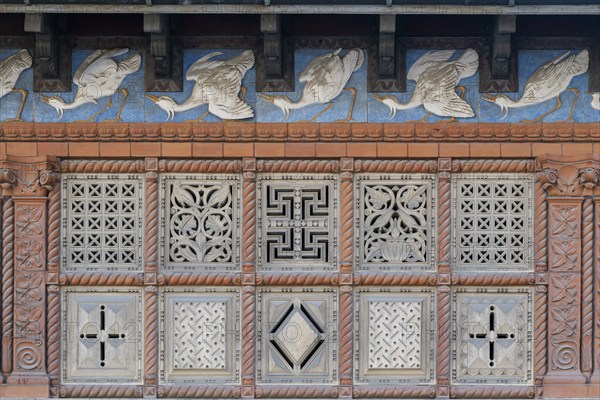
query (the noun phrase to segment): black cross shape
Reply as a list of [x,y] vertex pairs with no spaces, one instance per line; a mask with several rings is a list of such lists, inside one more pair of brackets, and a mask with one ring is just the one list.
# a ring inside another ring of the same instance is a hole
[[513,333],[501,333],[496,331],[495,315],[494,313],[495,307],[490,305],[489,324],[489,330],[487,333],[469,334],[470,338],[488,339],[489,345],[489,363],[490,367],[494,367],[494,358],[495,360],[494,348],[496,340],[501,339],[506,339],[510,338],[513,339],[516,335]]
[[[81,333],[79,338],[94,339],[100,339],[100,364],[101,368],[105,366],[105,340],[103,339],[104,335],[100,335],[100,338],[99,338],[97,333],[89,334],[85,334]],[[100,331],[106,331],[105,326],[105,306],[101,304],[100,310],[101,308],[100,315]],[[106,336],[107,339],[114,339],[125,338],[125,333],[120,334],[116,333],[108,333]]]

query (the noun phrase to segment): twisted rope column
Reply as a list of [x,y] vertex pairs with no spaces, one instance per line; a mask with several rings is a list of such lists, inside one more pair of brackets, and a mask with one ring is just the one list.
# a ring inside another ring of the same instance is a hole
[[3,217],[2,224],[2,335],[2,373],[6,376],[12,372],[12,364],[13,354],[12,347],[14,311],[13,306],[14,272],[14,202],[12,198],[6,198],[2,207],[2,213]]
[[592,343],[593,339],[594,289],[593,281],[594,275],[593,266],[594,268],[594,203],[591,198],[585,198],[582,207],[582,272],[581,317],[582,324],[581,331],[581,370],[588,384],[592,373],[593,365],[593,350]]

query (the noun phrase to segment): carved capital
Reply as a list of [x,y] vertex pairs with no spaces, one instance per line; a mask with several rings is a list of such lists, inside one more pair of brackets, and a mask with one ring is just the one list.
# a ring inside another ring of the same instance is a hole
[[558,157],[542,156],[538,159],[538,172],[537,177],[543,188],[552,196],[569,196],[600,195],[600,156],[596,154],[590,154],[581,156]]
[[6,156],[0,157],[0,185],[3,195],[22,196],[32,196],[41,197],[46,196],[49,192],[59,180],[59,175],[55,172],[57,168],[56,160],[45,157],[28,157],[26,158]]

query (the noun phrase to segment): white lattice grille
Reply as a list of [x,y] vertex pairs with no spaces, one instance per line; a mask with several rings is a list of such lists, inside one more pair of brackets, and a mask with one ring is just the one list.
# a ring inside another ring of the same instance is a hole
[[356,179],[357,197],[357,213],[360,217],[356,232],[357,242],[357,267],[365,270],[375,268],[385,270],[431,269],[433,265],[434,253],[432,246],[434,238],[433,227],[435,220],[435,200],[433,193],[434,177],[429,175],[415,176],[387,175],[358,175]]
[[532,190],[533,178],[529,175],[474,175],[458,175],[454,180],[454,200],[453,204],[454,220],[454,235],[455,263],[458,268],[469,269],[480,268],[502,270],[516,270],[531,269],[533,265],[532,210],[533,194]]
[[329,270],[337,267],[337,227],[338,219],[337,176],[296,175],[294,176],[263,176],[258,179],[259,191],[258,205],[260,212],[257,223],[259,254],[259,265],[264,269],[280,271]]
[[142,210],[143,190],[141,177],[136,175],[119,176],[98,175],[67,175],[63,177],[63,253],[63,267],[68,271],[92,271],[141,270],[141,237],[140,233],[143,229]]
[[238,176],[224,175],[215,176],[203,175],[171,175],[161,177],[161,208],[163,219],[161,242],[162,268],[166,270],[185,270],[226,271],[239,269],[239,227],[240,189]]

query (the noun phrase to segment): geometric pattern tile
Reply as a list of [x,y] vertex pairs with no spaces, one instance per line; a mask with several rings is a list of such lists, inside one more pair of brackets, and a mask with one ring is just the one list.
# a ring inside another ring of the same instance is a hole
[[62,177],[62,196],[63,200],[62,216],[63,220],[62,239],[62,266],[65,271],[138,271],[142,269],[142,260],[141,255],[142,247],[143,213],[144,189],[141,175],[116,175],[96,174],[92,175],[68,174]]
[[235,175],[198,175],[173,175],[161,176],[161,209],[162,219],[160,240],[161,266],[163,270],[193,271],[233,271],[239,269],[240,191],[240,178]]
[[193,288],[172,287],[161,290],[160,315],[160,380],[162,384],[181,383],[208,384],[230,384],[239,383],[240,355],[240,314],[239,305],[240,290],[236,288]]
[[360,174],[356,176],[356,190],[357,208],[355,212],[359,219],[356,229],[357,250],[356,254],[357,270],[408,270],[413,269],[424,270],[433,268],[434,254],[432,246],[434,242],[435,204],[434,188],[436,178],[432,175],[382,175]]
[[404,288],[374,287],[364,287],[355,290],[355,382],[373,384],[433,383],[435,378],[435,310],[435,291],[429,288],[408,287]]
[[62,384],[123,384],[142,383],[142,352],[141,341],[143,337],[142,304],[141,291],[133,288],[97,288],[69,287],[62,290]]
[[533,266],[533,176],[529,174],[497,174],[493,175],[475,174],[458,174],[453,177],[453,236],[455,255],[455,264],[458,269],[501,271],[516,270],[531,270]]

